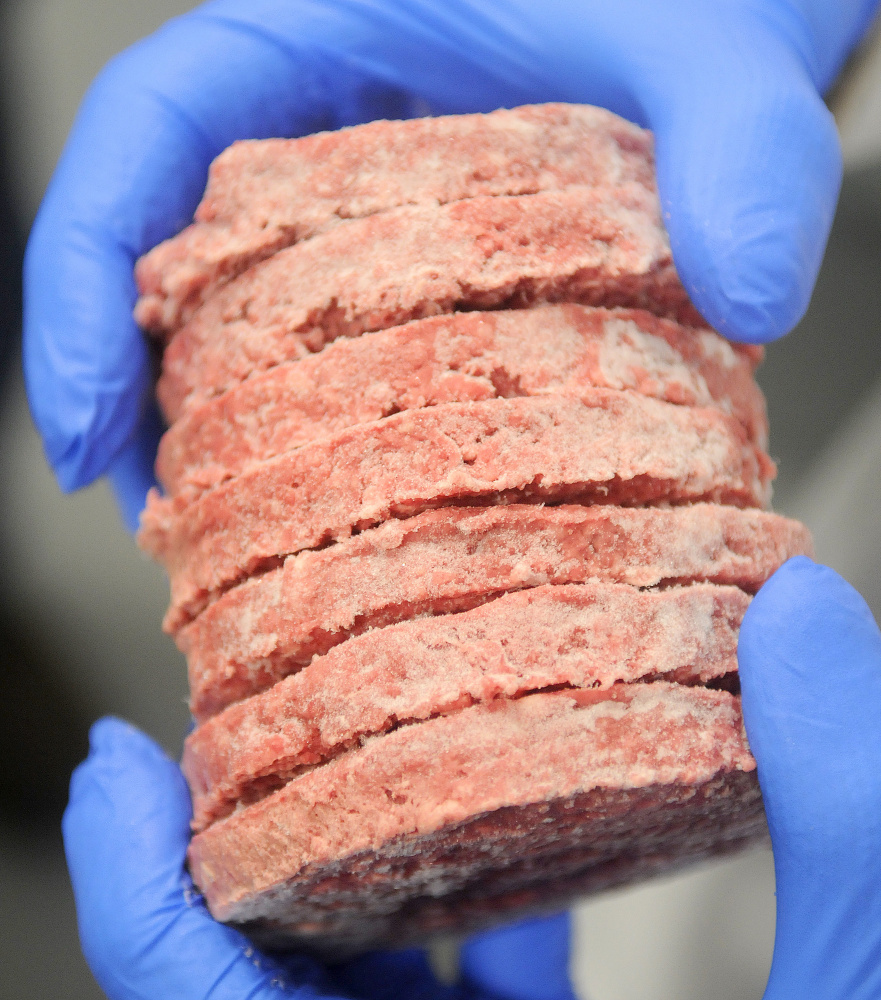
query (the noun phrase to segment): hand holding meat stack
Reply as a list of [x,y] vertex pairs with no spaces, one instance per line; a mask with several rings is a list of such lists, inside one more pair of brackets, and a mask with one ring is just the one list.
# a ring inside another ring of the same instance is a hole
[[172,598],[165,624],[188,657],[194,729],[182,761],[195,802],[190,867],[216,918],[242,926],[261,945],[303,946],[333,954],[478,927],[739,848],[762,836],[764,822],[754,763],[742,730],[736,674],[736,634],[752,593],[790,556],[811,551],[805,527],[766,511],[774,468],[767,454],[765,404],[752,376],[761,350],[730,344],[703,324],[677,278],[659,214],[649,134],[597,108],[549,104],[481,115],[376,123],[300,139],[238,143],[216,160],[194,224],[140,261],[138,320],[166,342],[158,395],[169,424],[156,465],[167,495],[151,495],[138,540],[170,573]]

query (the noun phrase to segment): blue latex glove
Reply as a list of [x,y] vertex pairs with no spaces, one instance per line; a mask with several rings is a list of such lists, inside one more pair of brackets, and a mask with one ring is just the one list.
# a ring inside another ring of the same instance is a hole
[[566,916],[531,921],[472,938],[462,949],[460,985],[451,988],[436,981],[421,950],[372,954],[330,969],[302,956],[271,958],[256,952],[239,933],[213,921],[183,867],[189,834],[190,798],[180,771],[145,735],[115,719],[103,719],[92,728],[90,757],[75,772],[63,825],[66,851],[74,888],[83,950],[93,972],[110,1000],[260,1000],[295,996],[300,1000],[346,996],[361,1000],[576,1000],[568,979],[569,922]]
[[834,572],[801,556],[788,562],[761,590],[748,611],[740,634],[739,655],[744,717],[750,745],[755,755],[773,844],[777,887],[777,926],[773,964],[764,1000],[879,1000],[881,990],[881,634],[862,598]]
[[112,62],[94,84],[85,100],[32,232],[26,260],[25,365],[32,410],[62,489],[76,489],[108,470],[129,524],[134,525],[151,477],[159,420],[151,406],[148,350],[130,315],[136,294],[131,269],[137,257],[190,221],[213,157],[236,138],[300,134],[382,116],[471,111],[551,100],[598,103],[655,130],[660,192],[678,269],[697,307],[714,326],[735,339],[764,343],[790,330],[806,308],[830,227],[841,176],[836,130],[820,97],[873,16],[878,0],[544,0],[215,0],[168,25]]

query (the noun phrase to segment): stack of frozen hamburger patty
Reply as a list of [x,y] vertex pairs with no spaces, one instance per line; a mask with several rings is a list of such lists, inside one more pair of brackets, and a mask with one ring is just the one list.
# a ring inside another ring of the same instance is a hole
[[243,925],[259,942],[344,950],[484,924],[740,847],[762,833],[761,801],[736,697],[736,638],[750,596],[787,557],[811,550],[806,528],[766,511],[772,472],[763,399],[752,378],[759,350],[731,345],[701,323],[676,276],[658,211],[649,134],[597,108],[551,105],[478,115],[371,124],[302,139],[238,143],[216,160],[195,224],[139,262],[139,321],[166,341],[158,394],[169,424],[156,465],[167,495],[150,497],[139,542],[169,569],[172,597],[165,624],[188,656],[194,729],[182,762],[194,796],[191,870],[217,918]]

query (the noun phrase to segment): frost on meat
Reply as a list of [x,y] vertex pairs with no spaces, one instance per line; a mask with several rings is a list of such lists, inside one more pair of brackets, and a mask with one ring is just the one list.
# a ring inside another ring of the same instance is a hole
[[697,581],[733,585],[752,593],[790,556],[812,552],[809,533],[802,525],[777,515],[710,504],[700,504],[667,510],[597,506],[454,508],[432,511],[404,521],[393,521],[325,549],[288,558],[282,566],[231,589],[176,635],[188,659],[192,712],[202,719],[234,701],[267,687],[353,635],[418,616],[442,614],[474,607],[501,593],[543,585],[601,581],[624,583],[637,587]]
[[177,404],[166,407],[166,414],[176,421],[161,441],[156,467],[164,487],[173,495],[186,487],[206,488],[242,472],[251,465],[347,428],[407,410],[450,402],[551,394],[579,398],[590,387],[626,389],[681,405],[714,406],[738,419],[755,445],[763,449],[768,441],[764,399],[752,376],[758,349],[732,345],[711,330],[684,327],[640,310],[608,310],[561,304],[526,310],[459,313],[417,321],[407,325],[333,343],[320,353],[254,375],[215,398],[193,395],[182,414]]
[[[374,738],[360,748],[292,780],[276,793],[216,823],[192,840],[188,858],[197,883],[205,885],[210,908],[222,919],[233,920],[266,944],[319,939],[341,948],[386,939],[384,919],[406,905],[409,927],[403,937],[420,936],[420,903],[476,890],[498,879],[507,891],[538,885],[550,869],[579,879],[625,855],[632,863],[666,854],[708,856],[758,833],[763,821],[753,761],[744,738],[738,701],[725,692],[657,683],[620,686],[610,692],[560,692],[480,705]],[[716,797],[701,794],[715,784]]]
[[736,673],[737,632],[750,598],[740,588],[700,584],[648,593],[619,583],[547,586],[511,593],[464,613],[410,620],[350,639],[265,691],[230,707],[187,737],[182,766],[193,793],[194,827],[198,831],[237,806],[267,795],[298,773],[349,750],[366,736],[466,707],[471,703],[511,697],[558,686],[594,689],[650,678],[704,684]]
[[408,207],[350,222],[280,252],[241,275],[210,298],[171,339],[163,358],[163,380],[177,384],[169,393],[180,398],[209,371],[212,382],[221,386],[243,380],[249,373],[302,357],[341,336],[355,336],[423,317],[467,309],[523,307],[542,302],[569,301],[591,305],[640,307],[699,325],[703,322],[690,304],[674,270],[668,241],[657,216],[657,207],[639,188],[600,192],[584,187],[527,196],[473,199],[439,207]]
[[586,389],[581,400],[549,396],[442,405],[354,427],[324,441],[282,455],[188,502],[186,495],[170,500],[151,496],[140,533],[140,544],[166,567],[171,579],[172,605],[166,620],[170,630],[180,627],[218,593],[276,558],[323,545],[393,517],[411,516],[425,509],[452,504],[493,504],[518,501],[624,503],[679,502],[711,499],[740,506],[765,505],[774,464],[750,443],[738,422],[714,409],[680,407],[632,393]]
[[172,332],[219,286],[280,249],[321,232],[347,219],[362,218],[408,204],[443,204],[477,196],[518,195],[558,189],[577,184],[603,188],[633,183],[655,192],[651,134],[599,108],[550,104],[472,115],[377,122],[296,139],[236,143],[215,160],[194,224],[148,253],[138,264],[136,273],[141,294],[136,316],[147,329]]

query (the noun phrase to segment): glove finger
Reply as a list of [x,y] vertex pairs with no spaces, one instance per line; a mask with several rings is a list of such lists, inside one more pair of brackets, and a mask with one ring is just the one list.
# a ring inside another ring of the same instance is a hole
[[528,920],[472,937],[461,947],[460,966],[464,983],[484,994],[506,1000],[574,1000],[575,995],[569,976],[571,922],[568,912],[553,917]]
[[710,323],[732,339],[763,343],[789,332],[806,309],[826,244],[841,181],[841,156],[835,124],[817,92],[853,43],[866,19],[865,11],[820,12],[810,23],[797,9],[784,6],[708,5],[700,0],[680,0],[674,11],[651,0],[635,0],[627,5],[559,2],[538,6],[525,0],[490,6],[464,2],[435,5],[424,2],[386,4],[391,12],[405,7],[422,25],[419,37],[411,27],[411,53],[442,52],[457,72],[466,52],[476,64],[491,65],[497,78],[474,87],[471,99],[457,91],[448,95],[432,71],[443,59],[429,59],[427,70],[410,64],[396,47],[397,30],[386,31],[374,51],[393,84],[406,79],[438,111],[482,110],[491,98],[526,101],[567,100],[599,104],[655,130],[659,190],[677,269],[694,302]]
[[424,951],[415,949],[393,952],[373,952],[331,969],[337,989],[360,1000],[398,1000],[401,996],[413,1000],[480,1000],[487,997],[496,1000],[575,1000],[568,973],[570,932],[569,914],[562,914],[549,918],[528,920],[473,936],[463,944],[460,954],[460,983],[456,986],[443,985],[434,976]]
[[864,600],[833,571],[800,557],[785,564],[759,592],[745,618],[738,647],[746,729],[757,763],[774,850],[777,885],[777,931],[772,972],[766,997],[865,998],[881,996],[881,862],[881,739],[877,722],[881,716],[881,635]]
[[425,952],[421,949],[407,949],[393,952],[371,952],[332,967],[328,970],[337,991],[356,1000],[450,1000],[456,1000],[457,992],[455,988],[440,983],[432,971]]
[[[63,821],[65,847],[75,895],[82,947],[94,975],[111,1000],[181,1000],[263,998],[288,996],[279,967],[253,949],[242,935],[213,921],[184,869],[190,814],[189,794],[179,769],[143,734],[116,719],[103,719],[92,728],[90,757],[74,772],[69,803]],[[303,1000],[317,995],[325,984],[319,966],[300,964],[299,981],[289,984]]]
[[686,42],[696,48],[678,68],[669,57],[658,61],[657,71],[639,79],[640,98],[655,134],[659,191],[678,272],[694,303],[711,325],[734,340],[763,344],[790,331],[808,306],[831,226],[841,181],[841,156],[835,125],[798,53],[796,46],[756,20],[717,18],[703,45],[689,35]]

